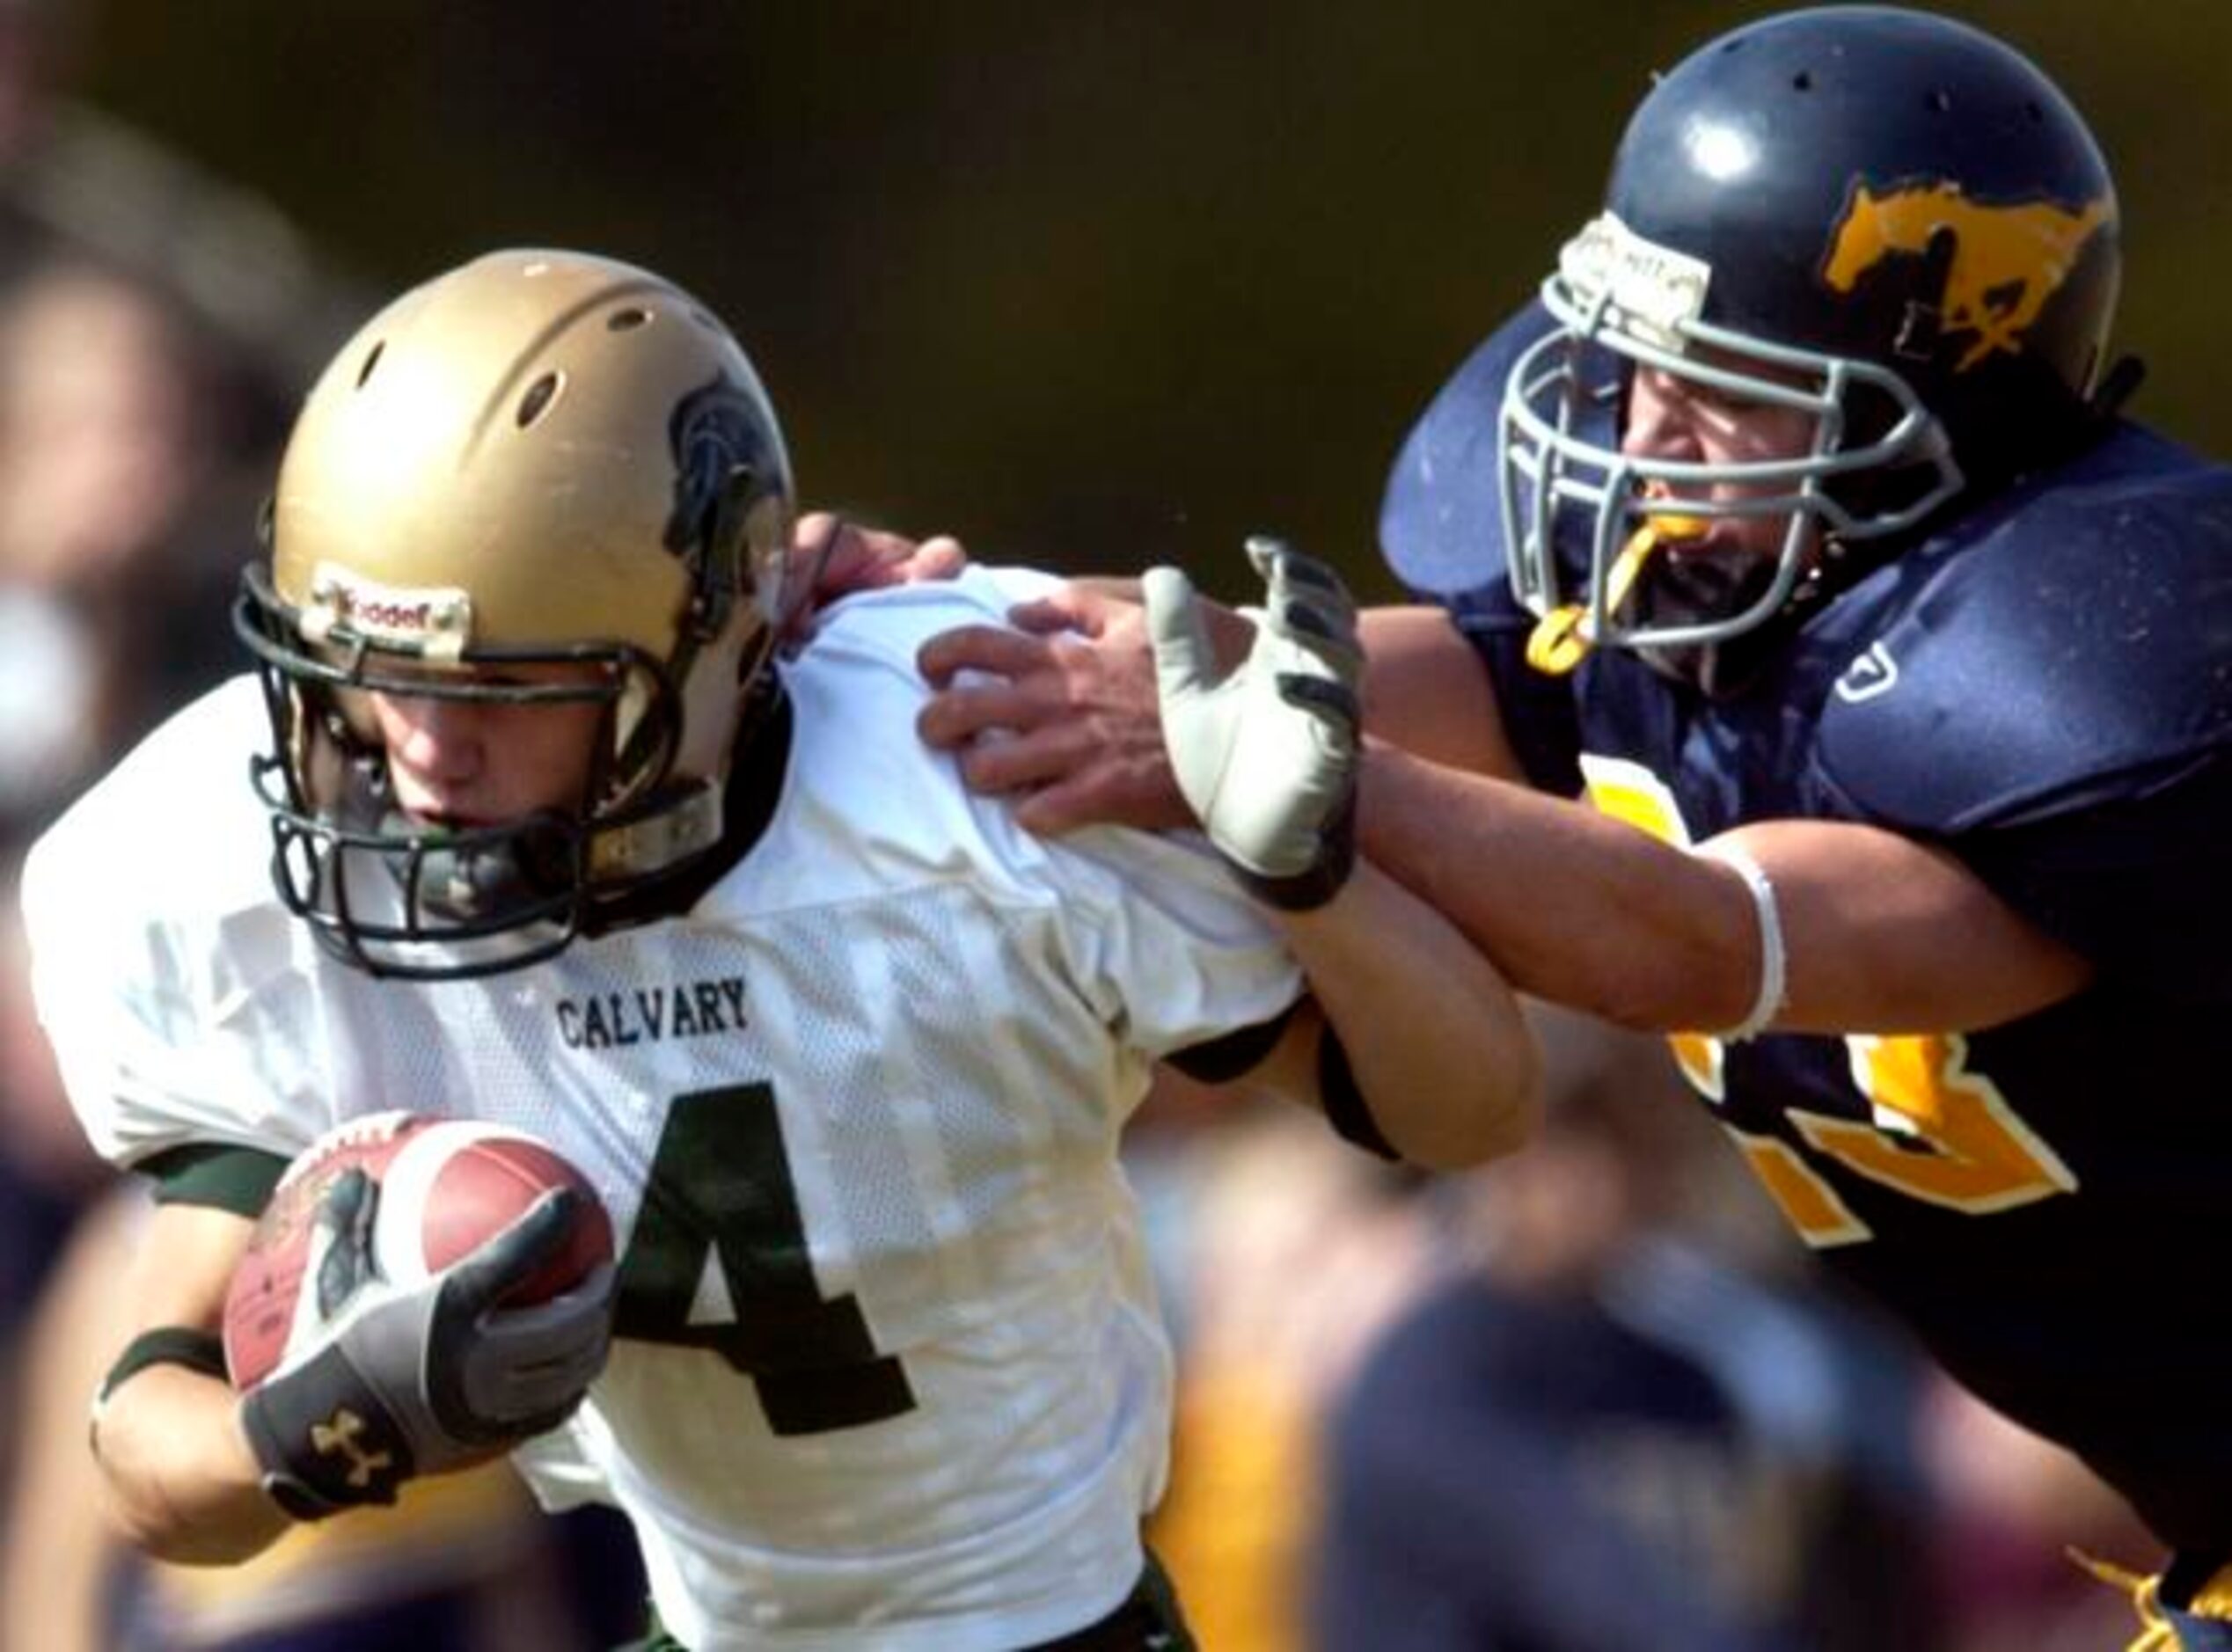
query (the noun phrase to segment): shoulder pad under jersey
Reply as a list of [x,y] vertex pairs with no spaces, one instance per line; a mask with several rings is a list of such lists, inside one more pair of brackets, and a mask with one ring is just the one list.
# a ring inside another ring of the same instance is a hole
[[777,662],[794,723],[779,764],[755,752],[741,761],[767,769],[764,785],[777,794],[749,852],[735,859],[699,896],[698,913],[716,920],[736,911],[787,910],[887,895],[898,879],[950,876],[957,867],[1039,866],[1046,846],[1014,825],[1003,804],[965,791],[950,757],[924,743],[915,732],[915,719],[929,691],[916,662],[928,638],[958,625],[1004,626],[1010,606],[1054,590],[1057,579],[1028,570],[972,565],[958,577],[878,588],[850,596],[824,610],[807,647]]
[[1859,618],[1848,662],[1823,703],[1819,742],[1825,778],[1865,814],[1913,830],[1942,834],[2046,818],[2118,797],[2232,743],[2232,469],[2202,462],[2165,441],[2126,425],[2085,455],[1953,523],[1846,594]]
[[127,1165],[187,1144],[307,1142],[322,1124],[320,1088],[306,1081],[301,1052],[311,1045],[296,994],[267,990],[296,969],[298,928],[275,895],[268,868],[271,842],[266,814],[248,782],[248,757],[270,739],[259,683],[244,676],[178,712],[72,806],[31,849],[20,888],[33,998],[70,1097],[93,1145],[103,1156]]
[[249,761],[270,739],[260,687],[253,677],[241,675],[176,711],[119,761],[44,831],[34,852],[41,889],[51,889],[56,909],[48,915],[55,928],[81,933],[90,925],[120,932],[189,918],[204,923],[274,899],[268,865],[270,841],[267,815],[249,780]]
[[826,607],[819,616],[806,652],[809,655],[845,649],[889,659],[918,692],[926,692],[915,665],[915,652],[931,635],[953,627],[978,625],[1006,626],[1010,607],[1050,595],[1063,583],[1058,576],[1032,568],[972,562],[953,579],[913,581],[857,592]]
[[1514,360],[1555,325],[1539,301],[1531,301],[1480,344],[1445,383],[1408,435],[1389,474],[1380,515],[1380,543],[1392,570],[1413,590],[1428,595],[1450,596],[1505,581],[1506,559],[1498,495],[1498,418],[1506,379]]

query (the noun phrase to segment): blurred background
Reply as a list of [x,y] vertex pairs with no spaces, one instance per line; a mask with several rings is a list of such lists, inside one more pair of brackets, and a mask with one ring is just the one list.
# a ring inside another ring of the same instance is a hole
[[[503,243],[574,243],[648,263],[702,292],[738,326],[785,414],[805,490],[910,525],[952,527],[989,555],[1115,567],[1177,556],[1216,572],[1250,527],[1272,526],[1372,577],[1369,552],[1381,472],[1409,420],[1468,344],[1544,274],[1558,242],[1592,212],[1617,130],[1651,70],[1760,7],[1701,0],[1580,0],[1535,7],[1423,0],[1371,7],[1320,0],[815,4],[436,4],[430,0],[10,1],[62,15],[57,72],[73,95],[264,198],[330,263],[379,293]],[[1949,6],[2040,58],[2089,115],[2121,181],[2128,237],[2125,341],[2155,367],[2140,408],[2221,449],[2232,426],[2218,370],[2232,362],[2214,283],[2232,236],[2232,14],[2208,0],[1987,0]]]
[[[978,557],[1102,572],[1175,559],[1231,595],[1244,533],[1271,528],[1336,560],[1367,597],[1395,594],[1372,547],[1383,472],[1410,420],[1475,340],[1528,293],[1594,202],[1620,126],[1654,69],[1762,7],[1703,0],[1569,0],[1556,6],[1174,0],[1128,4],[435,4],[435,0],[0,0],[0,870],[89,777],[179,698],[233,667],[222,609],[295,400],[333,347],[390,292],[494,245],[568,244],[648,264],[698,291],[738,328],[781,408],[807,501],[964,539]],[[1654,1049],[1556,1027],[1563,1111],[1543,1150],[1481,1176],[1429,1185],[1384,1171],[1284,1119],[1233,1118],[1174,1088],[1137,1131],[1133,1152],[1181,1340],[1184,1401],[1176,1481],[1157,1533],[1212,1652],[1583,1652],[1626,1647],[2049,1652],[2116,1643],[2125,1606],[2062,1558],[2069,1542],[2144,1567],[2148,1546],[2079,1468],[1963,1403],[1864,1312],[1821,1293]],[[593,1522],[549,1529],[495,1483],[403,1523],[193,1587],[117,1562],[89,1519],[84,1398],[113,1351],[107,1285],[135,1206],[86,1159],[23,1006],[10,874],[0,937],[0,1648],[600,1646],[633,1617],[638,1585],[616,1534]],[[2232,253],[2232,11],[2211,0],[1974,0],[1945,5],[2039,58],[2087,113],[2121,182],[2126,252],[2121,343],[2153,369],[2133,410],[2207,450],[2232,450],[2221,271]]]

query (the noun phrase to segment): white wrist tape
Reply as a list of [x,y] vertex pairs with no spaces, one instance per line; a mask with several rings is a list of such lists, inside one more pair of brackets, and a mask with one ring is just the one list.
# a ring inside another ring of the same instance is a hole
[[1738,1025],[1714,1034],[1725,1042],[1742,1042],[1757,1035],[1769,1026],[1784,1005],[1787,959],[1778,908],[1772,882],[1755,859],[1742,848],[1717,841],[1699,846],[1694,852],[1732,867],[1743,878],[1752,895],[1760,934],[1761,958],[1758,991],[1749,1012]]

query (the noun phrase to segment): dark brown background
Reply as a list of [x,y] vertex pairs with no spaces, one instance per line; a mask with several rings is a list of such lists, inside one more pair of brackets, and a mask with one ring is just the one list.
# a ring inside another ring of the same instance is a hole
[[[1650,72],[1760,6],[1604,0],[1530,5],[1204,0],[910,5],[832,0],[769,4],[437,4],[437,0],[102,0],[75,42],[70,88],[268,197],[373,296],[495,244],[572,243],[651,263],[714,300],[743,333],[784,410],[805,492],[907,525],[958,530],[982,555],[1104,568],[1175,558],[1229,585],[1244,530],[1274,526],[1338,559],[1375,595],[1387,588],[1369,552],[1379,482],[1394,444],[1445,369],[1542,272],[1560,237],[1591,212],[1614,135]],[[2209,0],[1974,0],[1951,8],[2027,49],[2086,107],[2121,179],[2128,235],[2124,337],[2155,369],[2137,408],[2207,448],[2232,449],[2226,325],[2232,10]]]

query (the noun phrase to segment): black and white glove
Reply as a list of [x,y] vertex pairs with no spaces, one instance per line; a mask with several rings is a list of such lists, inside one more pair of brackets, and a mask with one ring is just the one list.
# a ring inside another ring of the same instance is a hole
[[1239,667],[1220,677],[1198,597],[1184,574],[1167,566],[1149,570],[1143,581],[1146,623],[1155,658],[1164,740],[1179,786],[1211,840],[1255,896],[1286,910],[1308,910],[1334,898],[1353,869],[1362,659],[1353,600],[1332,569],[1272,538],[1249,538],[1247,554],[1268,584],[1263,609],[1246,610],[1256,628],[1250,651]]
[[611,1339],[615,1274],[608,1261],[574,1290],[534,1306],[498,1307],[499,1300],[560,1248],[575,1215],[572,1191],[553,1191],[479,1248],[421,1283],[398,1286],[379,1274],[371,1241],[379,1188],[361,1168],[340,1175],[320,1202],[303,1290],[316,1291],[320,1332],[308,1349],[242,1398],[242,1422],[270,1496],[296,1519],[315,1519],[361,1503],[392,1503],[403,1480],[485,1460],[565,1421],[603,1366]]

